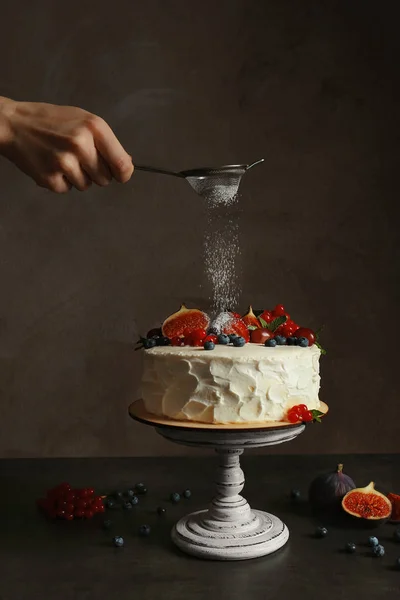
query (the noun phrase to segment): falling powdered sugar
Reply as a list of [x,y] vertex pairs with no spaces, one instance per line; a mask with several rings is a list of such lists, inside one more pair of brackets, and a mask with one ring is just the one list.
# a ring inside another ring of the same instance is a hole
[[211,316],[214,318],[224,311],[232,310],[238,303],[241,290],[238,281],[238,266],[240,255],[238,213],[236,209],[238,202],[237,187],[229,185],[221,185],[217,186],[206,196],[207,226],[204,239],[204,254],[206,275],[211,287]]

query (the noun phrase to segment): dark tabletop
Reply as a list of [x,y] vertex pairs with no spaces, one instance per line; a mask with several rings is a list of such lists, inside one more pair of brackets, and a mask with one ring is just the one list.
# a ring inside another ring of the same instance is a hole
[[[0,462],[1,488],[0,600],[46,600],[159,599],[189,600],[206,598],[210,600],[307,599],[312,600],[398,598],[400,590],[400,572],[394,568],[395,559],[400,556],[400,544],[393,541],[394,526],[389,524],[370,530],[314,518],[305,502],[293,505],[288,497],[291,488],[298,488],[306,495],[308,485],[315,475],[335,467],[337,462],[344,462],[346,471],[360,486],[374,480],[378,489],[400,492],[400,455],[380,456],[256,456],[249,452],[241,459],[247,482],[243,494],[254,508],[269,510],[283,519],[289,527],[290,539],[287,545],[275,554],[254,560],[230,562],[204,561],[183,554],[172,545],[169,536],[173,523],[184,514],[206,506],[213,493],[213,473],[217,457],[29,460],[4,460]],[[137,507],[129,511],[108,511],[107,516],[115,524],[109,533],[101,527],[102,518],[86,522],[47,521],[36,509],[35,500],[49,488],[63,481],[68,481],[75,487],[91,486],[102,492],[128,488],[138,481],[146,482],[148,492]],[[377,535],[387,551],[383,558],[373,558],[365,542],[370,534]],[[169,493],[191,488],[192,498],[172,506],[168,500]],[[326,538],[316,540],[312,534],[319,523],[330,529]],[[145,523],[153,528],[149,538],[138,537],[138,526]],[[112,547],[111,538],[117,534],[124,536],[125,547],[120,549]],[[349,555],[342,550],[347,540],[357,543],[357,554]],[[166,516],[158,517],[155,510],[160,504],[167,507]]]

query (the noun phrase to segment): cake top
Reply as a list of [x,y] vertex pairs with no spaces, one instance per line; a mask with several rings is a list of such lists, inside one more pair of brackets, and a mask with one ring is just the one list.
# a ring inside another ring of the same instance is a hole
[[233,347],[242,348],[241,357],[257,357],[261,347],[265,350],[279,352],[282,357],[282,352],[293,352],[296,346],[296,351],[309,350],[313,347],[318,349],[318,355],[325,352],[319,344],[319,334],[310,328],[301,326],[292,319],[283,305],[276,305],[274,309],[253,311],[251,305],[244,316],[232,311],[224,311],[212,318],[200,309],[194,308],[187,308],[183,303],[179,310],[166,318],[160,326],[150,330],[145,337],[140,338],[138,345],[148,351],[154,348],[171,347],[167,354],[174,355],[187,354],[189,349],[193,356],[197,352],[200,356],[205,351],[212,351],[219,356],[229,356]]

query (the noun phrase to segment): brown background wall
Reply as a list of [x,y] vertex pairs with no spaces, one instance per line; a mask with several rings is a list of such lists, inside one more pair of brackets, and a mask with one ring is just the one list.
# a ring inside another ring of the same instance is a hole
[[[106,118],[136,161],[178,169],[267,158],[243,183],[241,203],[242,289],[241,308],[285,303],[298,320],[316,327],[325,322],[324,342],[330,352],[322,361],[323,399],[331,405],[331,417],[295,442],[274,450],[280,452],[391,452],[399,450],[397,370],[399,353],[397,213],[399,140],[398,79],[399,42],[397,2],[253,0],[175,0],[136,2],[129,0],[60,3],[46,0],[8,4],[0,38],[0,93],[16,98],[79,105]],[[129,184],[59,197],[40,189],[4,159],[0,164],[0,392],[1,396],[0,447],[1,456],[131,455],[185,453],[190,451],[166,442],[127,417],[127,405],[138,395],[141,355],[132,351],[137,335],[177,308],[181,300],[206,307],[209,291],[202,270],[202,231],[206,225],[203,203],[183,181],[137,173]]]

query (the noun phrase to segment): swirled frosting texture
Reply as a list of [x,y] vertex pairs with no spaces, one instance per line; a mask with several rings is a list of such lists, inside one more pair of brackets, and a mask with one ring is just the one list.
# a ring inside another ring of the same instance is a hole
[[147,412],[180,420],[186,420],[210,423],[235,423],[283,420],[287,409],[298,404],[306,404],[309,409],[318,409],[320,405],[318,396],[320,385],[319,364],[320,350],[315,346],[305,348],[282,346],[269,348],[255,344],[247,344],[241,348],[219,345],[212,351],[191,347],[158,347],[145,351],[142,385],[142,395]]

